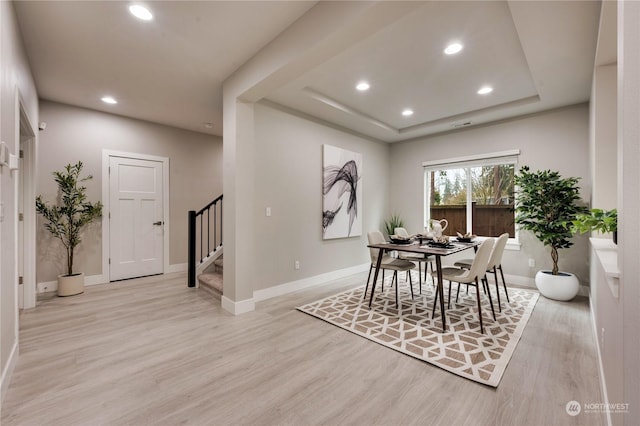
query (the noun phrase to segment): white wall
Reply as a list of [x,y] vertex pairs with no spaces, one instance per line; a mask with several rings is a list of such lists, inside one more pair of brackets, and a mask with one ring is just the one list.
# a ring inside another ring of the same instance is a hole
[[594,80],[591,101],[591,130],[590,134],[591,154],[590,159],[593,185],[591,203],[591,207],[609,210],[617,207],[617,83],[617,63],[601,66],[597,66],[594,71]]
[[[370,141],[257,103],[255,110],[256,165],[255,176],[254,231],[256,235],[253,259],[256,277],[254,291],[325,273],[368,263],[367,231],[380,229],[387,213],[389,176],[388,154],[389,145]],[[363,209],[360,213],[363,219],[362,236],[331,240],[322,240],[322,144],[328,144],[363,154],[363,168],[361,185],[363,189]],[[265,207],[271,207],[272,217],[265,217]],[[300,263],[300,270],[294,270],[294,263],[297,259]]]
[[222,303],[223,308],[236,314],[254,309],[253,292],[254,285],[252,265],[244,265],[242,259],[255,253],[254,221],[253,216],[255,210],[253,169],[256,163],[254,130],[254,103],[354,44],[420,6],[418,2],[320,2],[264,47],[261,51],[240,67],[223,84],[224,121],[224,191],[225,195],[224,212],[225,256],[224,258],[225,288]]
[[[2,1],[0,7],[0,137],[9,147],[11,153],[17,156],[19,149],[19,98],[21,98],[23,107],[32,126],[38,122],[38,104],[36,90],[17,26],[12,2]],[[0,227],[0,346],[1,400],[4,396],[17,358],[18,344],[17,270],[17,181],[15,172],[11,173],[5,165],[0,171],[0,200],[4,214]],[[32,130],[37,134],[37,129]]]
[[640,343],[640,288],[639,284],[640,268],[640,122],[640,28],[640,2],[625,1],[618,3],[618,172],[618,195],[619,229],[618,262],[621,273],[620,286],[623,311],[622,328],[622,346],[615,349],[622,352],[624,377],[623,394],[623,401],[610,401],[628,403],[629,409],[623,420],[625,425],[636,425],[640,424]]
[[[170,204],[170,264],[184,264],[187,260],[187,210],[198,210],[222,193],[222,142],[219,137],[189,131],[105,113],[42,100],[40,111],[40,119],[47,122],[46,130],[40,132],[38,191],[48,201],[54,201],[58,190],[51,173],[79,160],[84,163],[84,173],[93,175],[93,180],[88,183],[88,198],[92,201],[101,200],[102,170],[102,150],[111,150],[159,156],[169,158]],[[101,224],[97,222],[91,225],[76,253],[75,265],[87,275],[99,275],[107,272],[102,270]],[[44,228],[40,217],[38,223],[38,256],[37,281],[42,282],[55,280],[63,268],[57,256],[60,246]]]
[[[594,72],[590,106],[590,169],[593,185],[592,190],[591,207],[610,210],[617,207],[618,186],[617,107],[617,62],[595,66]],[[609,402],[622,402],[624,377],[623,362],[623,334],[622,330],[623,310],[621,300],[611,292],[607,280],[596,254],[592,251],[590,266],[591,275],[590,290],[592,313],[603,376],[604,392]],[[603,25],[612,25],[615,32],[615,18],[612,23],[605,19],[606,13],[605,7],[611,7],[612,3],[603,3],[600,25],[600,33],[613,30]],[[613,424],[622,424],[622,414],[611,414]],[[597,233],[592,236],[611,239],[610,235],[603,236]],[[597,49],[604,49],[606,45],[600,42]]]
[[[418,232],[423,229],[424,177],[422,163],[426,161],[441,160],[470,155],[479,155],[516,149],[520,149],[519,166],[527,165],[534,169],[547,169],[558,170],[564,176],[582,177],[580,183],[582,196],[588,199],[591,192],[591,183],[588,158],[589,150],[589,112],[587,104],[573,106],[483,126],[473,127],[458,131],[391,145],[391,209],[401,214],[411,232]],[[506,251],[503,260],[504,273],[532,279],[538,269],[551,269],[552,263],[549,252],[530,232],[520,232],[521,251]],[[589,281],[588,258],[589,258],[587,237],[574,237],[574,248],[560,250],[560,268],[576,274],[583,284]],[[534,258],[536,265],[535,269],[528,266],[528,258]]]

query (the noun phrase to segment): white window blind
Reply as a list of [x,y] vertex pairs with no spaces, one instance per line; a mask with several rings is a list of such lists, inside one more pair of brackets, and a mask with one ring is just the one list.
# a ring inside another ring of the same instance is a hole
[[481,155],[461,157],[442,160],[438,160],[423,162],[424,171],[431,171],[470,167],[477,167],[498,165],[505,164],[517,164],[520,151],[518,150],[510,150],[512,151],[507,151],[492,153]]

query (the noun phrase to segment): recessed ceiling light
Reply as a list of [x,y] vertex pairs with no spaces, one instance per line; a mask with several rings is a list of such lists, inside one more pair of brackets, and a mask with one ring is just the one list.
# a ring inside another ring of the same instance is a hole
[[203,123],[205,128],[210,129],[214,128],[213,127],[213,123],[209,122],[204,122],[206,123]]
[[445,48],[444,53],[448,55],[456,54],[457,53],[461,51],[463,47],[463,45],[459,43],[452,43]]
[[130,13],[131,13],[136,17],[142,20],[148,21],[152,19],[154,17],[153,16],[149,10],[145,7],[144,6],[135,4],[136,5],[131,5],[129,8]]
[[105,103],[110,104],[117,104],[117,100],[111,96],[105,96],[100,99]]
[[369,89],[370,87],[370,86],[367,82],[363,81],[357,84],[356,89],[359,91],[365,91]]
[[410,116],[414,114],[414,111],[411,109],[405,109],[402,111],[402,115],[406,117]]
[[485,86],[481,88],[480,88],[477,93],[481,95],[487,94],[492,92],[493,90],[493,88],[489,86]]

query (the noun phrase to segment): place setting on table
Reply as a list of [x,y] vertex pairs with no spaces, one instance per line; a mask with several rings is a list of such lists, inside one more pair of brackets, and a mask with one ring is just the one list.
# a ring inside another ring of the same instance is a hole
[[[389,240],[370,240],[371,265],[366,285],[342,292],[298,307],[300,311],[372,341],[471,380],[490,386],[497,387],[535,306],[539,293],[527,289],[509,288],[509,302],[494,311],[493,302],[487,295],[487,285],[456,292],[446,301],[444,291],[443,268],[441,258],[470,249],[479,252],[478,247],[487,240],[492,240],[485,245],[493,245],[494,238],[480,238],[470,233],[447,236],[443,232],[447,227],[446,220],[438,220],[422,233],[410,235],[402,228],[389,236]],[[401,259],[411,259],[415,263],[425,262],[425,278],[427,258],[436,264],[435,272],[432,265],[432,286],[427,285],[426,291],[414,295],[413,280],[406,280],[416,274],[420,277],[422,273],[409,268],[395,270],[395,289],[392,285],[394,277],[384,277],[380,285],[382,291],[375,291],[380,269],[389,270],[386,265],[396,263]],[[408,271],[404,282],[398,282],[397,270]],[[482,328],[482,314],[485,324]],[[373,279],[369,286],[372,273]]]

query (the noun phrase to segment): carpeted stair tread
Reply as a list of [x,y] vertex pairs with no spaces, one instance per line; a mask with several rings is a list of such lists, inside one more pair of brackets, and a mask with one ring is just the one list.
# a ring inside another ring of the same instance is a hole
[[215,295],[220,298],[223,293],[223,275],[218,272],[206,272],[199,275],[198,278],[201,288],[210,291]]
[[221,270],[223,269],[223,257],[221,256],[220,258],[216,259],[213,263],[215,266]]

